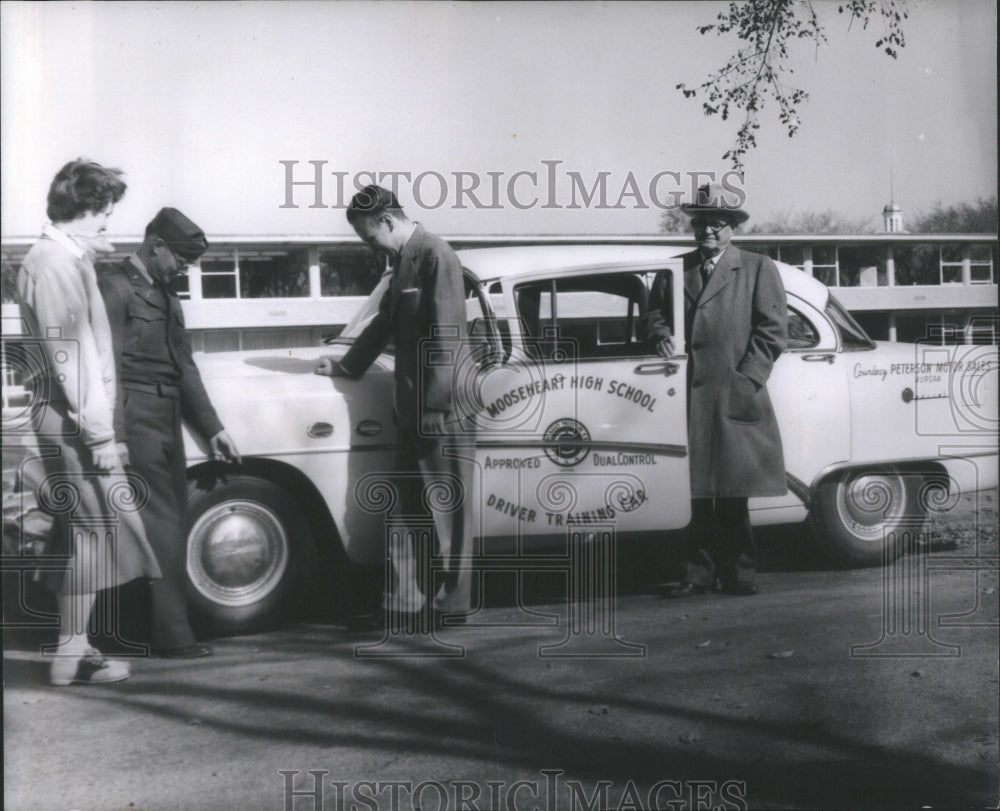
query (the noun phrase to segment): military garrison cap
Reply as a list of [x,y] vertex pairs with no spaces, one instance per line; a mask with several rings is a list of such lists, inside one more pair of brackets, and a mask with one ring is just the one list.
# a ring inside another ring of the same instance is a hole
[[147,227],[146,234],[154,233],[162,239],[172,251],[187,261],[194,262],[207,250],[208,244],[203,231],[192,221],[177,209],[169,207],[162,208]]

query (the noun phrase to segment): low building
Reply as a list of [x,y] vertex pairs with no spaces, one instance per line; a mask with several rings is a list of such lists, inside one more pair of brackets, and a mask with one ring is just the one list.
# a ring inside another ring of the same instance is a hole
[[[896,231],[871,235],[785,235],[737,234],[734,243],[797,267],[826,284],[875,339],[997,345],[1000,328],[997,300],[997,235],[963,234],[920,235]],[[312,236],[237,236],[212,238],[212,247],[179,283],[185,314],[195,351],[255,350],[311,345],[338,332],[375,285],[383,268],[374,253],[355,238],[325,240]],[[515,244],[562,244],[600,241],[627,244],[694,245],[691,236],[611,236],[446,237],[455,248],[490,247]],[[34,237],[3,239],[3,329],[5,338],[20,331],[18,309],[13,297],[13,278]],[[102,260],[101,265],[119,261],[137,248],[141,238],[116,238],[117,252]],[[4,364],[4,404],[20,394],[16,375]]]

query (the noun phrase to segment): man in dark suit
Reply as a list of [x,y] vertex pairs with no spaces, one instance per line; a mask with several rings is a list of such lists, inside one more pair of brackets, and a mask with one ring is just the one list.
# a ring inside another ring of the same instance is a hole
[[[740,250],[730,244],[735,226],[749,218],[731,192],[718,184],[700,187],[695,203],[681,207],[691,218],[698,250],[684,257],[684,343],[688,358],[687,373],[689,452],[693,517],[688,532],[687,558],[683,579],[667,596],[684,597],[709,591],[717,582],[725,592],[746,596],[756,594],[757,555],[748,511],[748,497],[781,496],[787,491],[781,437],[766,385],[771,369],[787,343],[787,310],[785,293],[777,268],[769,257]],[[653,284],[646,334],[665,358],[674,354],[674,340],[663,314],[671,312],[669,277],[661,274]]]
[[[393,575],[382,598],[385,610],[416,620],[429,604],[434,615],[423,614],[424,623],[410,622],[407,628],[430,628],[429,619],[449,625],[462,623],[471,606],[471,571],[467,564],[473,536],[472,462],[455,445],[459,439],[470,440],[471,420],[461,413],[454,395],[456,374],[469,359],[464,286],[460,261],[449,245],[406,217],[392,191],[371,184],[354,196],[346,214],[357,235],[373,249],[387,253],[395,266],[391,283],[381,302],[379,312],[339,362],[332,357],[321,358],[316,374],[359,378],[392,340],[395,346],[395,412],[398,428],[395,469],[399,494],[395,517],[421,519],[430,511],[433,521],[439,572],[428,582],[426,566],[416,559],[412,541],[399,532],[388,532],[388,556]],[[447,493],[444,504],[432,496]]]
[[149,497],[140,515],[164,576],[150,585],[150,644],[157,655],[166,658],[195,658],[212,654],[211,647],[197,642],[188,619],[184,585],[186,562],[185,514],[187,502],[186,462],[182,434],[182,418],[206,439],[215,457],[240,462],[239,452],[212,407],[193,357],[179,300],[169,287],[173,278],[202,255],[208,245],[202,230],[177,209],[163,208],[148,225],[141,247],[117,267],[98,277],[111,328],[118,384],[114,422],[119,451],[148,485]]

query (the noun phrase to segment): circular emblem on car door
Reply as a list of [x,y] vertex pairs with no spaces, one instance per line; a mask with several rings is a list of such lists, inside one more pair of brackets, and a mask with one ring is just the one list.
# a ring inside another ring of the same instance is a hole
[[575,466],[584,460],[588,455],[590,450],[586,443],[590,442],[590,434],[584,425],[576,420],[569,418],[563,418],[552,423],[546,430],[544,436],[545,452],[549,459],[558,465],[566,467]]

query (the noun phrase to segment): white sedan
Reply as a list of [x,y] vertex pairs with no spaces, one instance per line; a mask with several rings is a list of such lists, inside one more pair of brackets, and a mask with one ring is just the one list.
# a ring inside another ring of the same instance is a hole
[[[665,270],[673,277],[674,325],[682,324],[682,248],[591,244],[463,250],[473,360],[456,374],[456,397],[463,411],[476,413],[477,431],[456,443],[455,451],[473,458],[481,549],[514,556],[565,543],[569,533],[586,526],[612,527],[618,538],[661,533],[666,544],[690,521],[684,353],[664,361],[644,338],[642,324],[654,275]],[[340,356],[371,318],[388,283],[387,275],[338,339],[324,347],[205,355],[198,361],[214,404],[245,455],[241,468],[219,468],[189,436],[190,512],[188,567],[192,598],[202,617],[219,630],[250,629],[281,615],[317,576],[332,577],[335,569],[382,561],[394,442],[392,352],[385,353],[360,381],[312,374],[319,355]],[[769,387],[783,438],[789,493],[783,497],[750,500],[754,524],[809,522],[821,547],[843,566],[875,565],[899,555],[908,533],[918,533],[929,508],[940,507],[966,492],[997,486],[997,348],[873,342],[824,286],[799,270],[779,263],[789,305],[789,348],[775,365]]]

